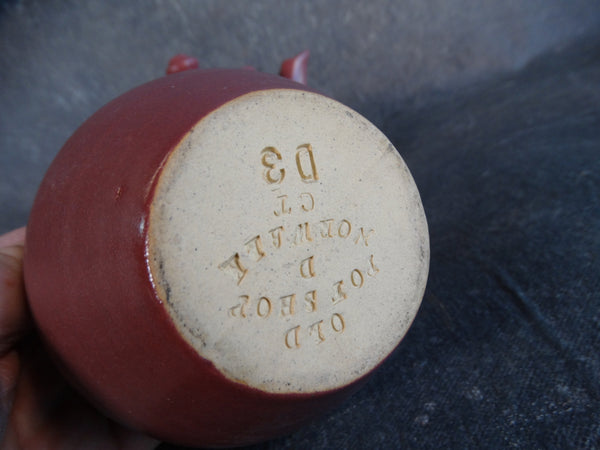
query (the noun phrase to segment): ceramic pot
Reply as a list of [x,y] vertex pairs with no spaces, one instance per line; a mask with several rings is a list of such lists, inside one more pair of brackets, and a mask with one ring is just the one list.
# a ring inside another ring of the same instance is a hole
[[191,70],[152,81],[111,101],[82,125],[64,145],[41,184],[28,224],[25,263],[26,288],[35,322],[62,371],[87,398],[114,419],[166,441],[193,446],[224,446],[249,444],[287,433],[346,398],[398,345],[416,314],[426,283],[429,253],[427,227],[417,188],[397,151],[373,125],[351,109],[302,85],[283,78],[247,70]]

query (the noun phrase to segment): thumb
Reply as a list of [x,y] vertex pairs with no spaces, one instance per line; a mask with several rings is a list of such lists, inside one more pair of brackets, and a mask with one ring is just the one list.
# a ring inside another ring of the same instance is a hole
[[15,391],[15,385],[19,368],[19,359],[17,353],[14,349],[15,345],[30,327],[30,320],[25,298],[22,263],[23,257],[25,229],[22,228],[0,236],[0,433],[1,437],[4,433],[7,421]]
[[22,228],[0,236],[0,357],[8,353],[25,332],[29,331],[31,322],[25,298],[25,293],[23,280],[24,228]]
[[6,233],[0,236],[0,248],[7,247],[14,245],[18,245],[23,246],[25,241],[26,226],[16,229]]

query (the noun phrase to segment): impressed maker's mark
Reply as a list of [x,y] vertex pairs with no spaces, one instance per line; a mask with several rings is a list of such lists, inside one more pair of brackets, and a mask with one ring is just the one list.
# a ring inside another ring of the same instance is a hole
[[[285,161],[286,152],[271,146],[263,148],[259,156],[264,182],[268,185],[282,185],[289,177],[294,176],[307,185],[306,190],[296,195],[282,194],[278,188],[273,200],[274,207],[268,214],[281,219],[298,216],[297,223],[293,227],[281,225],[261,232],[245,242],[228,258],[218,265],[219,269],[228,275],[240,293],[231,306],[227,308],[227,315],[233,320],[241,321],[241,326],[262,321],[284,320],[285,325],[280,340],[283,348],[293,350],[310,343],[321,344],[330,336],[343,333],[349,325],[344,317],[343,312],[336,309],[342,302],[352,301],[353,292],[361,289],[380,273],[374,254],[370,253],[351,270],[324,281],[330,287],[317,289],[312,283],[319,281],[325,268],[325,258],[319,258],[318,241],[332,240],[363,248],[367,247],[376,230],[361,224],[353,223],[347,218],[325,218],[318,220],[305,220],[304,214],[318,212],[318,200],[309,185],[320,181],[316,161],[316,152],[309,142],[296,147],[290,162]],[[269,260],[268,256],[276,253],[283,248],[290,249],[295,253],[305,255],[306,249],[315,253],[289,262],[296,266],[295,276],[307,284],[300,292],[275,292],[268,295],[253,295],[248,293],[252,288],[246,281],[250,273],[258,269]],[[294,319],[302,320],[302,324],[293,324]]]

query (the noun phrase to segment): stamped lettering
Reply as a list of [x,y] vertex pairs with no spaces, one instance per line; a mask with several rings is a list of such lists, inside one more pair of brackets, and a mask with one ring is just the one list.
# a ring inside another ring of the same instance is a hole
[[311,144],[304,144],[297,147],[296,157],[296,161],[298,172],[301,177],[303,182],[314,182],[319,179],[316,167],[313,150]]
[[249,255],[255,260],[253,261],[258,261],[264,257],[265,255],[262,244],[260,235],[257,235],[245,243],[245,247],[247,251],[248,255]]
[[[268,146],[263,148],[260,154],[260,160],[262,165],[265,169],[263,171],[263,177],[268,184],[281,184],[286,176],[286,171],[284,167],[281,167],[284,159],[281,152],[276,148],[272,146]],[[319,176],[316,164],[314,151],[311,143],[305,143],[296,147],[294,159],[297,172],[302,182],[307,183],[313,183],[319,180]]]
[[345,328],[345,323],[342,315],[338,313],[334,313],[331,318],[331,321],[330,319],[332,329],[336,332],[339,333],[343,332]]
[[291,294],[289,295],[283,296],[280,298],[281,304],[281,317],[285,317],[294,315],[295,305],[296,294]]
[[276,249],[280,248],[282,243],[282,234],[284,230],[284,226],[280,226],[273,229],[269,230],[269,234],[270,234],[273,240],[273,244]]
[[375,265],[373,260],[374,256],[375,255],[370,255],[369,261],[370,265],[369,270],[368,268],[367,274],[372,277],[373,277],[379,272],[379,268],[376,266]]
[[315,199],[313,195],[309,192],[304,192],[300,194],[301,204],[301,209],[306,212],[314,211],[315,207]]
[[354,242],[358,245],[361,240],[364,244],[364,246],[368,246],[368,240],[374,232],[374,229],[368,229],[366,232],[364,227],[360,227],[360,229]]
[[238,285],[242,282],[248,271],[241,262],[239,253],[236,253],[229,258],[218,266],[220,269],[229,274],[235,279]]
[[334,236],[333,231],[333,227],[334,219],[324,219],[326,220],[321,220],[319,223],[321,227],[321,237],[324,238],[333,238]]
[[316,345],[322,344],[330,338],[345,331],[346,325],[343,315],[340,313],[333,313],[327,320],[323,319],[317,321],[305,327],[298,325],[287,330],[284,335],[284,346],[291,350],[299,349],[304,341],[311,342]]
[[[283,88],[262,90],[236,96],[194,123],[166,159],[154,181],[144,222],[144,258],[151,285],[177,332],[200,357],[210,362],[223,378],[271,394],[326,392],[347,386],[379,364],[403,336],[417,309],[427,272],[429,242],[424,214],[411,178],[397,152],[384,137],[361,116],[347,111],[342,105],[308,91]],[[110,194],[123,200],[128,192],[114,187]]]
[[[298,223],[289,231],[282,225],[276,227],[257,235],[245,242],[240,251],[233,254],[218,266],[223,272],[229,274],[238,286],[252,270],[255,264],[262,264],[262,260],[267,260],[270,251],[277,251],[287,246],[289,248],[304,247],[320,240],[335,239],[346,240],[355,244],[367,246],[370,238],[376,231],[371,228],[361,227],[355,228],[348,219],[337,220],[333,219],[325,219],[313,222],[306,221]],[[373,262],[369,269],[371,273],[376,273],[378,269]]]
[[285,346],[289,349],[295,349],[300,347],[299,338],[299,336],[300,326],[295,326],[287,331],[285,334],[285,338],[284,340]]
[[278,210],[275,210],[274,213],[275,216],[281,216],[287,214],[291,214],[291,207],[287,206],[286,202],[288,197],[288,196],[284,194],[277,197],[280,201],[280,206],[282,207]]
[[358,269],[354,269],[351,273],[351,282],[354,287],[360,288],[363,286],[364,282],[364,278],[362,272]]
[[258,317],[262,318],[266,318],[271,314],[272,308],[272,304],[270,300],[266,297],[262,296],[259,300],[257,304],[257,313]]
[[274,216],[279,217],[286,215],[291,215],[293,211],[310,212],[315,210],[316,202],[314,195],[309,192],[302,192],[298,197],[290,199],[287,194],[278,195],[276,199],[276,206],[273,212]]
[[346,299],[347,298],[347,294],[344,289],[344,280],[340,280],[334,283],[333,284],[333,289],[334,293],[332,297],[332,302],[335,304],[340,302]]
[[338,228],[338,235],[342,238],[347,238],[350,234],[352,230],[352,226],[350,222],[348,220],[344,219],[340,222],[340,224]]
[[301,277],[306,279],[310,278],[314,278],[316,275],[314,267],[314,256],[310,256],[310,257],[303,260],[300,264],[300,271]]
[[296,234],[294,240],[294,244],[297,246],[302,244],[306,242],[310,242],[313,240],[310,229],[310,222],[299,223],[296,229]]
[[[261,320],[296,320],[308,315],[312,316],[316,314],[318,318],[305,325],[299,324],[286,330],[283,341],[285,348],[292,350],[299,349],[304,340],[318,344],[325,342],[331,336],[342,333],[346,327],[346,322],[341,312],[334,311],[328,318],[318,317],[318,289],[311,289],[301,293],[288,293],[284,295],[262,295],[254,297],[248,294],[240,295],[237,302],[227,310],[230,318],[244,321],[256,319]],[[375,256],[371,254],[361,266],[353,268],[344,278],[333,281],[330,285],[330,304],[335,306],[346,301],[352,301],[353,295],[353,289],[360,290],[366,285],[368,279],[375,278],[380,271],[374,260]],[[309,282],[318,278],[318,273],[315,266],[315,254],[301,260],[298,266],[299,277]],[[240,261],[240,257],[237,253],[219,266],[223,269],[232,273],[236,279],[243,279],[248,271]],[[250,249],[248,256],[258,260],[265,256],[259,235],[247,241],[246,246]],[[275,238],[273,245],[277,247],[281,246],[281,239],[282,227],[270,231]],[[336,232],[339,236],[342,227],[341,238],[348,235],[349,224],[342,220]],[[278,313],[273,315],[274,305],[270,298],[278,298]],[[297,298],[303,299],[297,306]]]
[[[332,279],[322,279],[327,270],[321,273],[316,263],[318,258],[318,241],[337,241],[340,245],[356,247],[356,252],[368,247],[376,229],[357,222],[351,217],[313,217],[318,211],[316,194],[307,190],[299,193],[281,192],[285,188],[277,186],[268,193],[273,199],[273,208],[270,217],[282,220],[281,225],[256,234],[245,242],[239,251],[235,253],[217,267],[228,274],[243,292],[227,310],[231,320],[257,324],[280,322],[287,325],[282,332],[282,347],[291,351],[298,351],[306,344],[323,345],[345,331],[347,324],[341,308],[348,302],[359,301],[358,291],[364,289],[380,272],[373,255],[363,256],[356,266]],[[295,171],[302,183],[313,183],[319,180],[315,152],[311,144],[306,143],[296,147],[294,154],[268,145],[260,153],[264,180],[271,185],[291,185],[292,181],[283,183]],[[305,256],[295,262],[295,277],[306,285],[306,290],[291,292],[271,292],[251,293],[242,284],[255,270],[284,249],[289,252],[303,252]],[[319,296],[329,299],[324,308],[319,308]],[[294,167],[290,167],[290,156],[293,156]],[[317,253],[305,254],[313,248]]]
[[314,335],[317,339],[317,344],[319,344],[325,340],[325,338],[323,334],[323,320],[318,320],[320,321],[316,322],[309,326],[309,335]]
[[282,182],[285,177],[285,168],[277,168],[276,164],[282,160],[282,157],[279,151],[274,147],[265,147],[261,153],[261,159],[262,165],[266,168],[263,173],[264,179],[270,184],[278,184]]
[[247,317],[246,313],[246,309],[250,301],[250,297],[247,295],[241,295],[240,298],[241,302],[238,304],[232,307],[228,310],[230,317],[238,317],[245,318]]
[[304,307],[306,312],[315,312],[317,309],[317,292],[316,290],[307,291],[304,297]]

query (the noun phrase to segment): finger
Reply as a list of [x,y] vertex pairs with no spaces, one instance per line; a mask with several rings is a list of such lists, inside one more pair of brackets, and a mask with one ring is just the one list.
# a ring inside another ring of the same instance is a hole
[[25,333],[31,329],[31,322],[25,298],[23,278],[23,255],[24,249],[22,245],[11,245],[11,246],[0,248],[0,358],[13,348],[15,344]]
[[134,450],[150,450],[154,449],[160,445],[160,441],[142,433],[133,431],[114,423],[112,425],[113,430],[111,434],[115,437],[115,441],[119,449]]
[[59,438],[60,432],[57,428],[56,423],[65,407],[75,395],[51,361],[49,356],[37,335],[33,334],[22,340],[19,346],[20,365],[18,382],[13,395],[13,403],[8,422],[7,431],[2,449],[19,448],[66,448],[50,442]]
[[20,365],[19,355],[16,350],[10,352],[0,359],[0,436],[5,436],[9,415],[14,401]]
[[22,227],[17,229],[16,229],[9,232],[0,236],[0,248],[15,245],[24,245],[26,231],[26,227]]
[[38,339],[33,336],[24,341],[20,348],[22,363],[12,411],[9,418],[3,449],[22,448],[49,448],[103,450],[151,450],[159,444],[156,440],[125,429],[112,422],[96,410],[70,387],[54,365]]
[[0,418],[2,425],[2,436],[7,423],[8,415],[14,399],[20,364],[17,352],[13,347],[28,327],[29,317],[24,296],[24,290],[22,276],[23,244],[25,235],[25,227],[0,236]]

